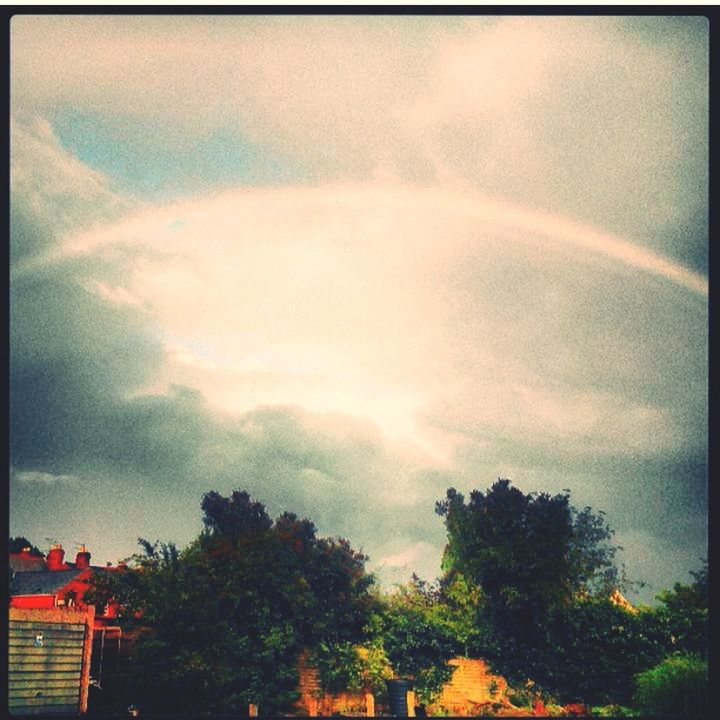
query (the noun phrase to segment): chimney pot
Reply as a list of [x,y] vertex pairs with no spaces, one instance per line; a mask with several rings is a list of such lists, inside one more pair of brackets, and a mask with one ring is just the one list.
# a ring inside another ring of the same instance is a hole
[[75,565],[77,569],[86,569],[90,566],[90,562],[91,554],[86,550],[84,544],[81,550],[77,553]]
[[64,562],[64,551],[61,544],[57,543],[52,544],[47,556],[47,564],[48,570],[59,570],[68,569]]

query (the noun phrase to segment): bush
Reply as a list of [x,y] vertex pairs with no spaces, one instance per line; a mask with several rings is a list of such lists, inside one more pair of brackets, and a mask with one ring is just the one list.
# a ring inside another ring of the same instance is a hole
[[400,587],[395,593],[386,597],[382,617],[376,631],[382,639],[384,649],[397,677],[413,679],[418,700],[424,704],[431,704],[440,693],[444,684],[450,680],[454,669],[447,661],[457,655],[461,648],[455,636],[455,626],[439,599],[439,590],[414,576],[410,583]]
[[641,714],[636,709],[614,704],[590,707],[590,715],[600,717],[636,717]]
[[671,647],[663,642],[664,636],[655,615],[643,612],[632,613],[606,599],[591,598],[576,601],[556,614],[543,653],[537,659],[528,651],[529,661],[534,663],[532,678],[547,691],[553,692],[561,703],[580,703],[597,706],[614,705],[630,706],[636,687],[633,679],[637,674],[655,666],[671,651]]
[[707,661],[695,655],[674,655],[668,657],[656,666],[635,676],[637,690],[634,700],[642,713],[647,715],[704,716],[708,708],[708,668]]

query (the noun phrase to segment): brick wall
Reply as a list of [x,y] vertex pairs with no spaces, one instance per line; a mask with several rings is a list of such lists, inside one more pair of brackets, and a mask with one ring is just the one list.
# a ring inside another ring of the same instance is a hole
[[[505,707],[510,707],[505,695],[508,686],[506,680],[501,676],[493,674],[485,661],[480,659],[456,658],[448,661],[455,669],[450,681],[444,685],[440,696],[432,705],[427,708],[428,714],[439,713],[448,713],[455,716],[466,716],[477,715],[482,708],[494,703],[500,703]],[[295,703],[299,713],[310,716],[329,716],[335,713],[351,715],[367,715],[368,699],[364,693],[339,692],[334,694],[322,692],[318,669],[309,665],[307,661],[307,654],[303,654],[298,662],[300,699]]]
[[300,696],[296,704],[298,711],[309,716],[329,716],[335,713],[358,715],[366,715],[367,701],[365,694],[361,692],[351,692],[323,693],[320,682],[318,669],[308,664],[306,652],[300,658],[298,663],[299,681],[298,689]]
[[444,710],[455,716],[466,716],[476,714],[478,707],[489,703],[503,702],[505,692],[507,688],[507,682],[503,677],[493,674],[485,661],[480,659],[456,658],[449,661],[450,665],[456,667],[449,682],[444,685],[440,696],[433,705],[428,708],[429,713],[433,711],[440,712]]

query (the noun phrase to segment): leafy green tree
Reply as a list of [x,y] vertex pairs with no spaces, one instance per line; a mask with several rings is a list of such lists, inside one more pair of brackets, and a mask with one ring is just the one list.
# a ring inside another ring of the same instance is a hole
[[473,491],[467,504],[462,494],[451,488],[447,491],[446,500],[436,503],[436,511],[445,518],[448,540],[444,563],[446,570],[457,569],[482,590],[495,626],[502,628],[514,627],[524,637],[533,638],[553,610],[569,603],[578,595],[587,594],[615,579],[617,575],[614,564],[615,547],[608,542],[613,532],[601,516],[594,515],[589,507],[579,512],[571,506],[567,492],[551,496],[545,493],[524,494],[506,479],[499,479],[487,492]]
[[699,571],[690,571],[695,581],[690,584],[676,583],[672,590],[663,591],[657,598],[662,604],[656,612],[668,635],[673,649],[701,656],[707,659],[709,646],[708,614],[709,610],[708,567],[706,559],[704,565]]
[[662,659],[667,651],[666,637],[660,623],[651,611],[633,612],[617,605],[606,598],[589,597],[576,601],[555,614],[548,630],[547,642],[539,661],[528,660],[533,679],[541,686],[549,689],[564,702],[579,702],[596,705],[616,704],[631,705],[635,687],[633,678],[636,674],[651,667]]
[[456,569],[451,569],[440,578],[437,611],[451,629],[452,634],[457,642],[459,655],[472,658],[484,657],[497,651],[492,630],[486,616],[486,602],[481,589]]
[[447,491],[446,499],[435,504],[437,513],[445,518],[448,540],[444,561],[445,570],[457,569],[479,586],[491,607],[501,620],[507,617],[520,622],[525,631],[528,620],[536,620],[553,608],[566,604],[578,595],[595,594],[617,584],[619,579],[614,560],[617,548],[610,543],[613,533],[600,512],[597,516],[588,506],[580,512],[570,505],[568,491],[552,496],[545,493],[524,493],[511,485],[509,479],[499,479],[487,492],[473,491],[468,502],[453,487]]
[[[523,493],[506,479],[499,479],[487,492],[473,491],[468,502],[454,489],[448,489],[445,500],[437,503],[436,510],[445,519],[448,541],[443,562],[446,575],[457,571],[470,583],[475,585],[482,598],[477,620],[490,631],[478,638],[485,647],[484,656],[489,658],[496,669],[515,681],[541,678],[551,684],[560,680],[551,667],[553,625],[565,626],[558,619],[581,598],[601,597],[621,581],[614,559],[617,548],[610,543],[613,532],[601,514],[595,514],[589,506],[578,512],[571,504],[568,491],[552,496],[546,493]],[[570,617],[566,622],[568,634],[575,621]]]
[[456,632],[457,628],[447,607],[442,601],[440,588],[429,584],[414,576],[411,582],[399,588],[394,594],[386,596],[380,626],[384,649],[396,675],[413,679],[418,698],[425,703],[431,702],[446,681],[450,679],[453,668],[446,663],[462,651],[462,643]]
[[364,570],[365,558],[341,538],[318,538],[313,523],[286,512],[273,523],[260,503],[253,501],[247,493],[235,491],[229,498],[212,491],[203,497],[204,530],[196,540],[180,553],[174,546],[141,541],[145,553],[135,556],[126,572],[102,573],[97,584],[98,601],[113,595],[123,607],[126,622],[145,626],[135,645],[130,682],[135,704],[157,712],[243,712],[251,702],[260,704],[263,713],[275,713],[288,708],[297,696],[297,659],[302,649],[323,643],[332,646],[359,641],[376,602],[370,592],[373,580]]

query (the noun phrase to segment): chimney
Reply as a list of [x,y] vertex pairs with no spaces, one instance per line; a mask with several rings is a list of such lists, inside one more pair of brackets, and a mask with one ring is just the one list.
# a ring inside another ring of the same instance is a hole
[[90,566],[90,561],[91,555],[86,549],[85,545],[83,544],[80,549],[76,556],[75,566],[77,570],[86,569]]
[[50,549],[47,555],[47,569],[53,571],[66,569],[64,562],[64,551],[61,544],[57,543],[51,545]]

